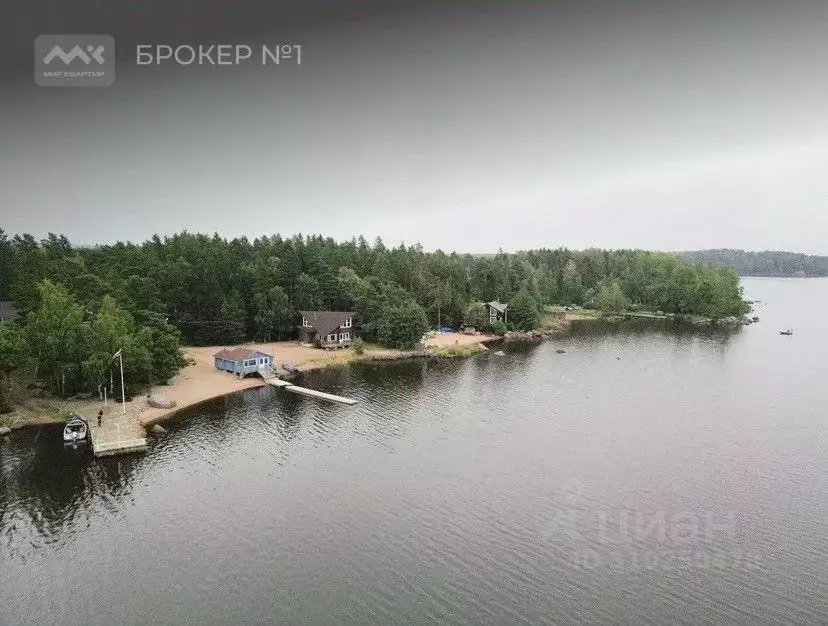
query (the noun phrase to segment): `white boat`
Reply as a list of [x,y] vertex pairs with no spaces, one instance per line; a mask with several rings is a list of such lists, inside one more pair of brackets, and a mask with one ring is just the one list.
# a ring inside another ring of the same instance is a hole
[[77,414],[73,414],[70,420],[65,425],[63,433],[63,439],[65,443],[81,443],[86,441],[88,436],[88,426],[85,420]]

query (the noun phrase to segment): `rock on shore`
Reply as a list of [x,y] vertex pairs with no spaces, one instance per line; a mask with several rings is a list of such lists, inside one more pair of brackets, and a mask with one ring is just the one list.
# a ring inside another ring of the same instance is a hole
[[161,394],[153,394],[148,397],[147,401],[150,406],[156,408],[170,409],[176,407],[176,402],[170,399],[166,396]]

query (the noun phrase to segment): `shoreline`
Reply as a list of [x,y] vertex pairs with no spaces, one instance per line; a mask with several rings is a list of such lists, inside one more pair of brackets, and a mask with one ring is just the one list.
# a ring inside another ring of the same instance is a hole
[[[114,428],[137,437],[145,436],[152,426],[172,419],[180,413],[211,401],[237,393],[267,386],[266,382],[256,375],[241,379],[215,369],[212,355],[224,346],[183,347],[188,364],[166,385],[155,385],[147,393],[128,402],[126,412],[121,412],[122,404],[109,401],[106,406],[97,398],[88,400],[74,399],[37,398],[12,410],[9,427],[12,431],[22,428],[63,424],[60,414],[72,411],[78,412],[88,420],[92,428],[99,428],[93,422],[99,411],[104,411],[102,428]],[[491,335],[469,335],[458,333],[435,333],[430,336],[424,349],[406,351],[381,348],[369,348],[362,354],[356,354],[352,348],[328,351],[302,346],[295,341],[243,344],[274,355],[278,365],[291,362],[301,374],[354,363],[401,361],[425,358],[446,358],[470,356],[485,351],[477,346],[502,341],[502,337]],[[176,404],[170,408],[157,408],[148,405],[149,395],[164,395]]]
[[[91,427],[98,428],[92,422],[100,410],[104,411],[102,427],[115,428],[136,437],[144,437],[153,426],[172,419],[181,412],[214,400],[247,390],[265,387],[267,383],[257,376],[240,379],[215,369],[212,356],[224,346],[182,347],[188,364],[166,385],[155,385],[147,393],[128,402],[126,412],[121,412],[121,403],[109,401],[106,406],[97,398],[86,400],[77,399],[35,398],[17,407],[3,420],[11,431],[22,428],[63,424],[62,415],[74,410],[88,419]],[[568,311],[561,317],[545,318],[541,329],[530,331],[511,331],[502,336],[498,335],[430,332],[424,348],[405,351],[369,346],[363,354],[356,354],[352,348],[328,351],[301,345],[294,340],[263,343],[249,343],[245,345],[274,355],[278,365],[291,362],[301,374],[354,363],[375,363],[432,358],[467,358],[483,352],[487,344],[498,342],[548,340],[566,333],[574,322],[604,321],[614,323],[632,319],[681,320],[695,326],[716,325],[708,318],[689,319],[685,316],[648,312],[625,312],[614,316],[604,315],[589,309]],[[147,401],[150,395],[166,396],[176,404],[170,408],[150,407]],[[735,326],[741,326],[734,317]]]

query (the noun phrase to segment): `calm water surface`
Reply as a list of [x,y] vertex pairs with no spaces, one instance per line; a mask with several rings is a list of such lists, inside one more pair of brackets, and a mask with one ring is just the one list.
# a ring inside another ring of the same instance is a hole
[[[612,329],[586,323],[556,342],[505,346],[506,356],[485,355],[463,361],[351,367],[306,377],[306,385],[358,398],[356,407],[331,405],[269,389],[241,393],[182,415],[147,455],[98,461],[64,449],[54,428],[18,432],[0,442],[0,623],[268,622],[295,623],[444,623],[633,622],[825,623],[828,619],[827,429],[828,417],[828,280],[745,279],[746,295],[765,301],[756,309],[762,323],[734,332],[684,332],[668,326],[627,324]],[[777,334],[786,326],[796,329],[793,338]]]

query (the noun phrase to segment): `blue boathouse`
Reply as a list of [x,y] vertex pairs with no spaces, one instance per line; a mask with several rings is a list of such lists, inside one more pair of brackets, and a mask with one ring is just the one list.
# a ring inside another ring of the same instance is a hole
[[215,365],[216,369],[232,373],[240,377],[243,377],[249,374],[257,373],[260,367],[267,365],[274,367],[274,356],[260,351],[243,347],[229,349],[223,349],[214,355]]

